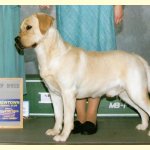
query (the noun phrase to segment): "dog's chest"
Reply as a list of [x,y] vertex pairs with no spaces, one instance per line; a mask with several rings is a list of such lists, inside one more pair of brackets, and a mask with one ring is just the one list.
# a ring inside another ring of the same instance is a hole
[[45,84],[49,91],[49,92],[53,92],[57,94],[57,95],[60,94],[60,88],[56,80],[53,75],[49,75],[45,77],[44,76],[43,80]]

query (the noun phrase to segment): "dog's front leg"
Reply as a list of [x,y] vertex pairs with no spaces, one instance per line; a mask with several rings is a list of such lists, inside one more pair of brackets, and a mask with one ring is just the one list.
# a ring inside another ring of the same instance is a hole
[[55,124],[53,128],[54,129],[49,129],[46,131],[46,135],[53,136],[58,135],[62,129],[63,115],[63,104],[61,96],[56,95],[56,94],[51,92],[50,95],[51,93],[51,97],[53,105],[55,118]]
[[73,128],[74,116],[75,108],[75,104],[76,100],[73,92],[69,90],[70,91],[65,92],[64,91],[62,95],[64,106],[64,127],[62,133],[60,135],[56,135],[54,138],[55,141],[62,141],[62,142],[66,141],[69,136],[71,131]]

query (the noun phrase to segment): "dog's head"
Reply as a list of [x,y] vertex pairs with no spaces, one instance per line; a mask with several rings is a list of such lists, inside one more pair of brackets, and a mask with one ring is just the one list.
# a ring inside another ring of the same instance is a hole
[[41,13],[37,13],[23,20],[23,21],[20,27],[20,31],[19,36],[16,37],[15,40],[16,43],[15,44],[17,48],[23,50],[21,49],[27,48],[36,47],[41,40],[44,36],[49,28],[52,26],[53,22],[53,17],[46,15],[48,14]]

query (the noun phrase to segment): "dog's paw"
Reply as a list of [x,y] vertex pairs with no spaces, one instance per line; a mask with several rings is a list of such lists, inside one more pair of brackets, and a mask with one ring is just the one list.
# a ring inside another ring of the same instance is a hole
[[148,133],[148,136],[150,136],[150,130]]
[[142,124],[138,124],[136,127],[137,130],[146,130],[148,126],[149,125]]
[[61,135],[56,135],[53,139],[54,141],[59,142],[65,142],[67,139],[67,137],[63,135],[59,134]]
[[59,134],[61,132],[59,130],[53,129],[48,129],[45,134],[49,136],[54,136]]

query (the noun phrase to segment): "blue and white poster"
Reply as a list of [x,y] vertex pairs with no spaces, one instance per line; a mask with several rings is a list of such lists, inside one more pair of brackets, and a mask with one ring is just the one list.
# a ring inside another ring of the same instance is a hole
[[0,128],[23,128],[23,79],[21,78],[0,78]]
[[0,121],[20,121],[20,99],[0,99]]

